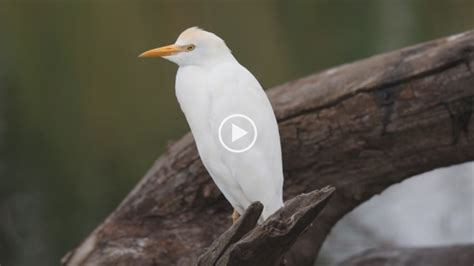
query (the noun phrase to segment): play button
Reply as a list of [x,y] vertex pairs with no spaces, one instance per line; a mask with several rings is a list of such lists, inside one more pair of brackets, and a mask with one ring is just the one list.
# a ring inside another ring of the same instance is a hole
[[248,134],[248,132],[238,126],[237,126],[234,124],[232,124],[232,142],[234,142],[238,140],[244,136]]
[[227,150],[231,152],[237,153],[241,153],[246,151],[250,149],[255,143],[257,139],[257,129],[255,124],[251,118],[245,115],[241,114],[232,114],[223,119],[220,124],[218,134],[219,140],[223,147]]

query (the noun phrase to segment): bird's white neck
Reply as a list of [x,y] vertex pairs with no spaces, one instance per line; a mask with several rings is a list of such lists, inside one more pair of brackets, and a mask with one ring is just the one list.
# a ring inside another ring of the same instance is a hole
[[201,66],[207,68],[219,67],[220,64],[223,64],[231,62],[237,62],[237,61],[230,51],[222,54],[211,56],[213,57],[208,57],[204,60],[200,61],[197,66]]

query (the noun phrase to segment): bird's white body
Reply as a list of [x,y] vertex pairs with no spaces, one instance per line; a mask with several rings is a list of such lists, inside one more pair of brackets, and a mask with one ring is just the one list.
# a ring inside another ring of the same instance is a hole
[[[202,162],[221,191],[234,208],[241,214],[252,202],[259,201],[265,206],[261,218],[266,219],[283,205],[282,195],[283,177],[280,139],[277,122],[271,105],[266,94],[257,80],[250,72],[237,61],[221,39],[215,35],[197,28],[190,28],[181,34],[175,45],[183,45],[194,42],[196,46],[195,50],[197,54],[202,45],[208,50],[192,59],[175,58],[171,57],[164,57],[179,64],[179,68],[176,77],[176,96],[193,134]],[[228,116],[236,113],[246,115],[254,121],[258,131],[258,137],[253,147],[242,153],[234,153],[227,150],[219,143],[218,129],[221,122]],[[211,40],[212,45],[206,48],[208,38],[218,38],[219,42]],[[212,48],[219,51],[215,53],[208,51]],[[207,56],[205,60],[197,60],[203,57]]]
[[[207,68],[192,66],[179,67],[176,79],[176,95],[195,139],[200,156],[205,166],[216,184],[227,199],[241,215],[252,202],[259,201],[264,205],[264,219],[282,206],[282,190],[283,180],[280,141],[277,123],[270,103],[264,91],[253,75],[233,58]],[[247,115],[256,123],[259,136],[253,147],[244,153],[231,153],[220,144],[218,137],[218,129],[220,122],[228,116],[237,113]]]

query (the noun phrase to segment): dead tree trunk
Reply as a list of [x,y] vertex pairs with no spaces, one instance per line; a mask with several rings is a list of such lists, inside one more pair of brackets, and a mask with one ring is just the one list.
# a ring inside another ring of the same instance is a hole
[[242,218],[228,230],[219,237],[199,258],[196,265],[201,266],[208,266],[213,265],[220,266],[233,265],[237,266],[241,265],[252,266],[272,266],[278,263],[285,252],[290,248],[300,235],[324,208],[334,191],[334,188],[326,187],[321,190],[317,190],[307,194],[302,194],[297,196],[286,202],[284,206],[260,225],[256,226],[257,221],[263,209],[262,203],[254,203],[248,208]]
[[[285,256],[288,265],[312,265],[321,245],[332,226],[344,215],[361,203],[391,185],[411,176],[433,169],[474,160],[474,123],[470,123],[474,102],[474,31],[392,52],[336,68],[273,88],[268,93],[278,117],[283,148],[285,176],[285,199],[328,185],[336,187],[336,192],[313,226],[295,244]],[[69,265],[189,265],[194,263],[207,246],[230,226],[230,208],[210,179],[200,161],[192,138],[189,134],[169,147],[145,176],[116,209],[85,241],[65,258],[64,262]]]
[[470,266],[474,265],[474,244],[466,244],[464,245],[460,245],[439,247],[417,248],[398,248],[394,247],[369,250],[357,255],[351,257],[339,265],[342,266],[377,266],[382,265],[405,266],[411,266],[415,265],[422,266],[444,266],[448,265],[453,266]]

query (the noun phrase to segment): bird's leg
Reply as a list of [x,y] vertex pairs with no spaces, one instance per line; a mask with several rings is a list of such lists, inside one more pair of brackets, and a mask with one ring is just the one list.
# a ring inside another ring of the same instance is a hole
[[238,219],[239,219],[240,215],[234,208],[234,210],[232,216],[232,220],[234,225]]

